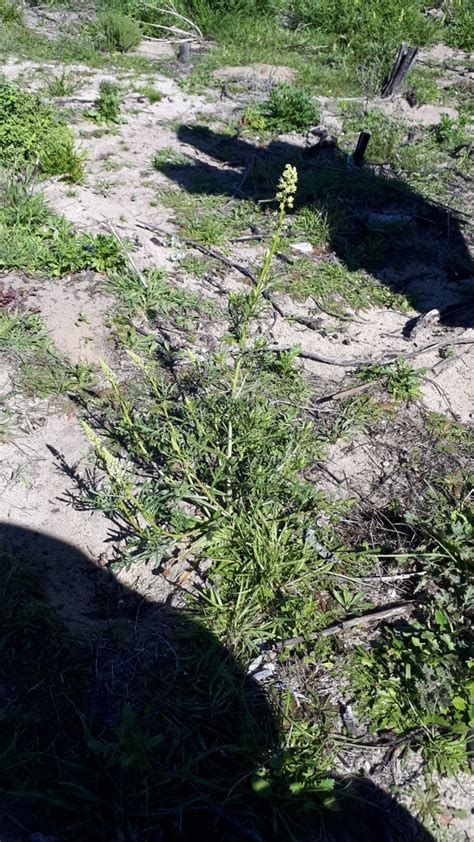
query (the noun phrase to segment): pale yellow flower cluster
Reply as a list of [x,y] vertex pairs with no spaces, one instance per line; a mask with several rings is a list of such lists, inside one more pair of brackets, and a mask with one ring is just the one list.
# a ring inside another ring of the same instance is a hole
[[294,203],[294,194],[296,193],[298,176],[296,168],[287,163],[278,184],[278,190],[276,196],[280,206],[280,210],[287,208],[292,208]]

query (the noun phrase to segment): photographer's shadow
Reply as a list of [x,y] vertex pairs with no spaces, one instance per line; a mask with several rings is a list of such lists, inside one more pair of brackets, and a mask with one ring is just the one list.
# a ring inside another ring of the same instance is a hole
[[[264,692],[211,633],[183,611],[153,603],[119,584],[110,570],[100,568],[74,546],[21,525],[0,524],[1,599],[0,726],[0,835],[3,842],[40,840],[78,842],[167,842],[171,840],[235,840],[287,840],[342,842],[433,842],[432,837],[396,801],[366,780],[350,779],[337,782],[341,795],[338,811],[324,810],[322,804],[308,810],[308,792],[289,807],[290,825],[285,828],[277,821],[279,806],[276,797],[262,798],[253,790],[252,779],[259,767],[278,755],[280,740],[276,718]],[[82,596],[66,586],[70,577],[87,584],[89,594],[87,610],[77,610]]]
[[[474,327],[474,265],[463,230],[467,218],[440,203],[430,201],[403,181],[385,175],[369,166],[354,166],[351,158],[334,143],[326,143],[327,138],[312,146],[304,148],[283,138],[261,145],[237,135],[220,134],[202,125],[182,126],[177,131],[177,140],[206,156],[207,160],[198,159],[160,164],[159,170],[190,194],[220,195],[266,203],[274,198],[277,183],[286,163],[292,164],[298,170],[298,186],[294,211],[309,209],[327,225],[330,249],[350,271],[367,271],[375,281],[405,295],[415,308],[425,312],[437,308],[441,313],[441,324],[453,327]],[[370,161],[370,142],[366,156]]]

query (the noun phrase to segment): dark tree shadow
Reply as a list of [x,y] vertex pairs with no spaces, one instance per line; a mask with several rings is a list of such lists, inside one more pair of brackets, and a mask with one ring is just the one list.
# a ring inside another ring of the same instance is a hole
[[474,324],[473,261],[463,234],[464,218],[442,205],[427,200],[404,182],[378,174],[369,166],[355,167],[348,156],[336,146],[322,143],[306,149],[282,140],[271,141],[268,145],[260,146],[241,138],[217,133],[204,126],[183,126],[177,132],[178,139],[216,160],[216,166],[203,162],[168,164],[159,167],[162,172],[192,195],[197,193],[231,196],[259,201],[273,198],[278,179],[286,163],[296,166],[299,175],[295,210],[307,207],[324,214],[328,222],[331,249],[349,270],[366,270],[381,283],[405,294],[417,309],[427,311],[435,308],[441,310],[441,323],[448,326],[469,327]]
[[[278,752],[279,735],[275,716],[261,688],[198,621],[169,606],[150,602],[119,584],[111,571],[97,567],[77,547],[19,525],[0,525],[1,596],[0,611],[0,835],[3,842],[49,842],[59,840],[97,842],[191,840],[325,840],[335,842],[433,842],[431,835],[389,796],[366,779],[338,780],[339,811],[329,811],[315,805],[308,811],[308,793],[290,805],[291,833],[274,823],[278,808],[276,798],[257,798],[249,783],[258,766]],[[78,576],[93,587],[86,606],[81,604],[82,594],[68,588],[69,577],[78,582]]]

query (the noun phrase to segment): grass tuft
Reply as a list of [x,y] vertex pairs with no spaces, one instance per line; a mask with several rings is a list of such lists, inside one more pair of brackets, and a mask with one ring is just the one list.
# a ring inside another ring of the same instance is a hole
[[99,14],[96,20],[91,25],[90,29],[93,41],[97,49],[112,52],[126,53],[133,49],[140,43],[142,36],[140,24],[131,17],[120,12],[111,10]]
[[15,85],[0,80],[0,164],[5,167],[20,167],[26,164],[35,164],[43,175],[62,175],[69,181],[79,181],[83,174],[83,157],[75,151],[73,134],[51,107],[43,104],[38,97],[23,91]]

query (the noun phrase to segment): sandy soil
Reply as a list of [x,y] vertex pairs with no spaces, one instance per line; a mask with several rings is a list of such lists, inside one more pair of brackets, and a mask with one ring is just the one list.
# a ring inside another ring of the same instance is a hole
[[[133,75],[93,72],[85,66],[69,68],[84,79],[80,93],[69,102],[81,147],[87,154],[86,181],[73,189],[55,179],[44,186],[51,205],[78,227],[96,232],[113,230],[136,245],[132,258],[140,268],[155,266],[175,270],[177,245],[136,225],[141,219],[171,234],[176,231],[174,212],[160,202],[160,192],[175,186],[151,167],[152,154],[168,145],[202,163],[208,160],[204,152],[198,152],[177,141],[173,121],[192,122],[224,123],[234,115],[235,102],[220,98],[218,89],[209,91],[207,97],[185,94],[176,81],[157,73],[152,81],[163,95],[159,103],[151,104],[132,89],[150,81]],[[90,451],[72,403],[63,406],[18,396],[14,398],[17,429],[12,441],[0,442],[0,520],[7,524],[26,527],[70,543],[100,567],[114,558],[118,543],[114,528],[104,515],[73,505],[90,465]],[[317,313],[321,329],[315,332],[288,320],[268,318],[268,340],[282,347],[300,343],[302,350],[333,358],[334,365],[307,360],[302,361],[321,395],[341,384],[352,367],[342,361],[380,360],[388,353],[405,354],[449,337],[474,339],[473,328],[446,328],[434,323],[419,334],[415,340],[407,340],[402,333],[408,320],[416,315],[374,307],[337,326],[331,316]],[[96,365],[100,359],[117,362],[107,322],[115,302],[105,288],[104,278],[90,272],[59,280],[29,279],[13,274],[6,281],[25,292],[25,304],[39,310],[57,348],[75,362],[81,359]],[[363,433],[349,444],[341,441],[330,449],[326,465],[337,480],[320,479],[321,489],[343,496],[358,495],[379,504],[396,495],[396,471],[402,448],[392,449],[388,440],[375,452],[369,437]],[[442,368],[437,349],[414,357],[415,364],[430,369],[422,388],[422,405],[467,424],[474,420],[473,346],[465,346]],[[96,126],[85,115],[103,79],[111,79],[128,89],[124,110],[126,121],[101,137],[92,136]],[[87,573],[78,566],[77,576],[63,581],[63,589],[56,587],[61,575],[52,576],[56,584],[51,597],[60,606],[69,605],[68,618],[73,625],[86,622],[95,587]],[[156,575],[149,564],[120,572],[120,580],[149,600],[162,601],[174,593],[172,582],[184,573],[180,567],[168,580]],[[219,80],[256,81],[261,85],[272,79],[289,79],[288,69],[259,64],[248,68],[224,68],[215,75]],[[440,113],[456,116],[456,109],[425,106],[412,110],[404,101],[384,103],[385,112],[426,124],[438,122]],[[42,66],[11,60],[2,69],[9,79],[31,80],[30,88],[39,87]],[[0,370],[0,396],[11,395],[14,378],[11,368]],[[219,279],[226,288],[243,288],[242,277],[225,269]],[[231,253],[250,262],[263,254],[263,246],[252,250],[236,249]],[[280,297],[288,315],[308,312],[306,308]],[[446,279],[441,273],[424,287],[437,289],[437,302]],[[328,115],[338,121],[333,101],[321,102]],[[444,49],[428,56],[440,61],[453,56]],[[141,51],[147,54],[157,49],[145,42]],[[49,36],[55,37],[54,20],[49,22]],[[452,302],[452,292],[446,285],[446,302]],[[194,290],[197,281],[181,277]],[[217,295],[211,287],[206,294]]]
[[[168,146],[202,164],[214,159],[177,141],[173,121],[214,123],[218,113],[218,125],[234,116],[235,102],[219,99],[218,89],[203,97],[185,94],[176,81],[157,73],[152,81],[164,97],[155,105],[145,101],[136,90],[150,79],[130,74],[95,72],[80,64],[69,69],[82,78],[82,89],[69,103],[82,150],[87,154],[85,183],[71,189],[56,178],[43,186],[51,205],[79,228],[94,231],[114,231],[134,244],[133,260],[141,269],[150,265],[174,270],[177,254],[177,245],[136,225],[139,219],[172,234],[176,229],[173,211],[160,203],[160,191],[172,189],[174,184],[151,166],[151,157],[157,151]],[[341,361],[380,360],[386,353],[406,354],[451,336],[473,337],[473,329],[446,329],[435,324],[422,331],[415,340],[404,339],[403,328],[416,313],[403,313],[377,307],[358,313],[353,321],[335,325],[333,317],[318,312],[319,331],[314,331],[279,317],[269,319],[267,340],[283,347],[297,343],[306,351],[334,359],[334,366],[304,359],[303,364],[317,384],[320,395],[342,380],[349,368]],[[92,272],[60,280],[28,279],[10,274],[8,283],[26,292],[25,304],[39,310],[58,349],[75,362],[82,359],[90,363],[115,360],[108,322],[114,301],[104,288],[104,279]],[[3,495],[0,516],[9,521],[21,510],[23,493],[28,521],[35,498],[35,523],[39,527],[57,529],[61,519],[57,512],[50,525],[48,511],[44,512],[44,488],[64,493],[55,461],[47,447],[65,441],[73,448],[72,462],[87,456],[88,449],[71,409],[71,416],[57,415],[47,417],[43,428],[25,441],[30,449],[40,448],[41,460],[29,466],[14,443],[1,445],[2,464],[28,474],[24,484],[16,484],[13,502]],[[472,348],[466,345],[451,363],[434,371],[431,367],[440,360],[436,350],[415,357],[416,364],[431,369],[422,387],[424,405],[465,423],[472,420],[473,409]],[[124,109],[125,121],[101,137],[92,136],[96,127],[85,115],[103,79],[115,81],[131,92],[126,95]],[[256,79],[287,78],[285,68],[257,65],[241,68],[223,68],[218,78],[246,80],[252,86]],[[82,546],[85,534],[92,536],[95,555],[105,539],[101,516],[76,511],[75,540]],[[452,302],[452,286],[446,283],[442,272],[426,281],[422,264],[412,266],[418,284],[427,288],[426,309],[435,288],[437,303],[443,300],[444,283],[447,303]],[[30,62],[9,61],[3,69],[9,79],[31,80],[35,88],[45,68]],[[360,471],[360,451],[347,456],[340,467],[343,473],[360,478],[370,470],[366,462]],[[242,248],[234,249],[235,256],[250,264],[261,259],[264,247]],[[243,288],[242,277],[233,270],[224,270],[220,277],[226,288]],[[287,315],[308,313],[307,307],[280,296]],[[199,289],[195,279],[180,276],[180,282]],[[64,534],[68,531],[72,508],[63,519]],[[332,452],[328,460],[337,473],[337,460]],[[209,286],[208,295],[216,295],[215,289]]]

